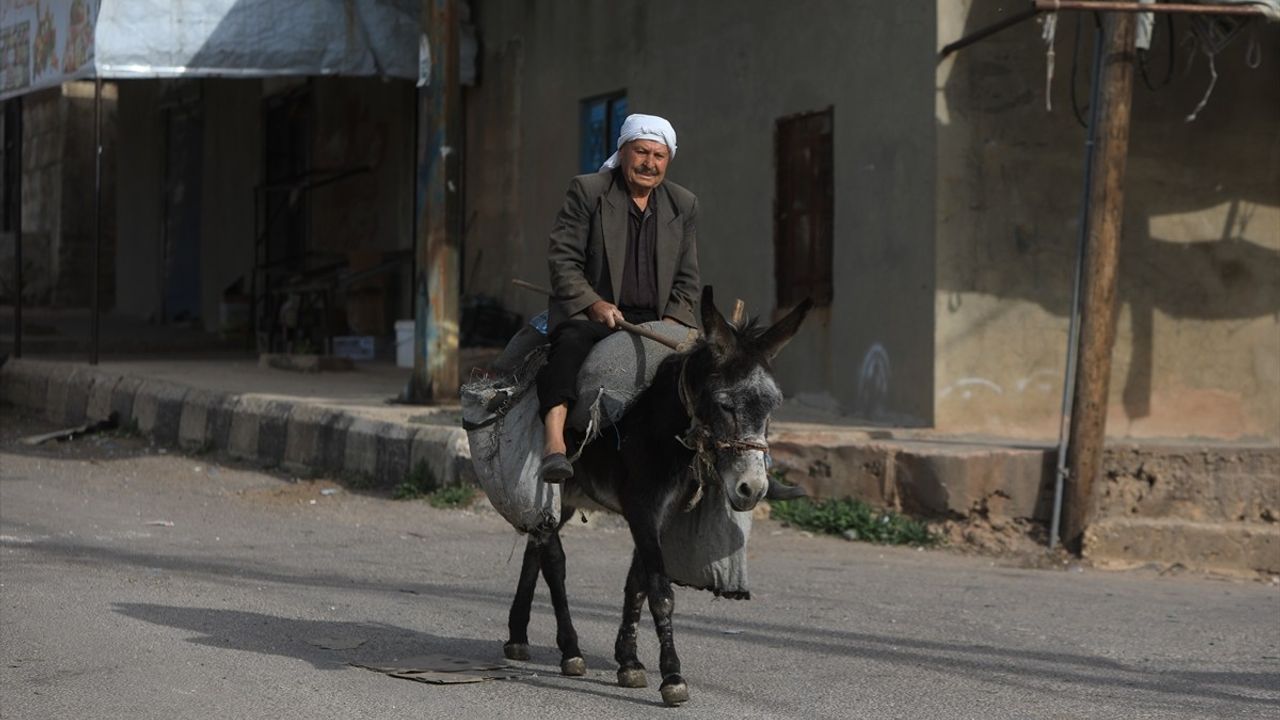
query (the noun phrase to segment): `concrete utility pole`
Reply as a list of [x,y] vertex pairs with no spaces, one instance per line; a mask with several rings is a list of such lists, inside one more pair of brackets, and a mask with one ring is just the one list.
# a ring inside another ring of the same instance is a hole
[[1114,12],[1105,15],[1102,81],[1098,112],[1099,124],[1092,168],[1092,184],[1079,350],[1068,450],[1068,464],[1071,490],[1063,529],[1063,543],[1078,550],[1092,511],[1094,481],[1100,473],[1106,426],[1112,351],[1116,332],[1119,245],[1124,203],[1124,180],[1129,143],[1136,19],[1132,13]]
[[427,87],[419,86],[416,191],[416,218],[414,295],[415,317],[414,366],[409,399],[413,402],[426,403],[456,396],[459,386],[459,314],[461,231],[460,223],[461,101],[459,81],[457,0],[421,0],[421,20],[428,47],[430,67]]

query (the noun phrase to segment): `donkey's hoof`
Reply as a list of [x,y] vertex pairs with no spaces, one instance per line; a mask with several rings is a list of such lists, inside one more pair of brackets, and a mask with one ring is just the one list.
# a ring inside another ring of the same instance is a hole
[[689,693],[687,685],[679,675],[673,675],[665,678],[660,690],[664,703],[668,706],[677,706],[689,701]]
[[509,642],[505,644],[503,649],[505,657],[510,660],[528,661],[531,657],[528,643],[517,643]]
[[564,658],[561,663],[561,669],[562,675],[569,676],[584,676],[586,673],[586,667],[585,660],[581,657]]
[[626,688],[643,688],[647,687],[647,679],[643,666],[636,668],[620,668],[617,673],[618,681],[618,686]]

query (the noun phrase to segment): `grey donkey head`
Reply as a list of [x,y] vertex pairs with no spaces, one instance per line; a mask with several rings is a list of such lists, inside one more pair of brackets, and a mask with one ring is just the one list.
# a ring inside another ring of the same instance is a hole
[[701,312],[707,352],[701,363],[694,410],[704,431],[705,451],[714,454],[714,466],[726,496],[735,511],[751,510],[768,490],[767,430],[771,414],[781,404],[783,396],[772,373],[772,361],[799,329],[813,302],[807,299],[771,327],[763,328],[754,321],[738,329],[727,321],[714,304],[712,287],[703,289]]

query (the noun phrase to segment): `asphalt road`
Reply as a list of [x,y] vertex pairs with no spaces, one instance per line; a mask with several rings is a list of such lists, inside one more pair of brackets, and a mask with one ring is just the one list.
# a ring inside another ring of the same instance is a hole
[[569,526],[564,540],[569,557],[569,592],[589,669],[587,678],[561,678],[546,588],[540,586],[531,631],[530,678],[443,687],[398,679],[349,665],[433,653],[498,661],[520,557],[514,532],[494,513],[447,510],[350,491],[322,494],[332,483],[298,481],[228,465],[225,459],[161,454],[135,440],[97,437],[36,449],[18,447],[15,437],[47,428],[4,411],[0,416],[0,718],[617,718],[1280,718],[1280,588],[1269,583],[1153,573],[1023,569],[951,552],[888,548],[804,535],[770,522],[757,523],[751,543],[752,601],[716,600],[706,593],[677,589],[676,639],[693,699],[681,709],[664,708],[657,690],[656,641],[644,614],[640,656],[652,670],[647,690],[616,688],[611,651],[630,548],[629,536],[616,522]]

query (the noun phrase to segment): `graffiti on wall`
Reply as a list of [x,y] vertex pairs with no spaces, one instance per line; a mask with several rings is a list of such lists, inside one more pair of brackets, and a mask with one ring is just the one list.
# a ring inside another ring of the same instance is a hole
[[878,342],[872,345],[864,356],[860,369],[854,408],[855,413],[865,418],[877,418],[884,415],[888,401],[891,373],[891,363],[888,351]]

